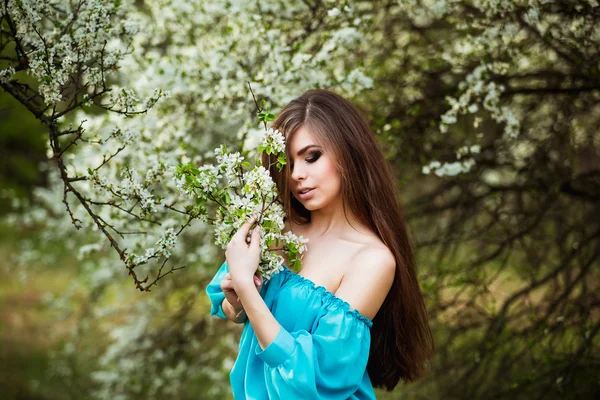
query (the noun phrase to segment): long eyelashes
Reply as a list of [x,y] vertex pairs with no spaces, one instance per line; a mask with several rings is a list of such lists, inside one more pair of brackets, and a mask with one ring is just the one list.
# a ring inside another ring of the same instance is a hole
[[[321,152],[312,152],[314,153],[310,153],[310,157],[305,160],[305,161],[309,163],[313,163],[317,161],[320,157],[321,156]],[[293,169],[294,164],[290,164],[290,169]]]
[[311,157],[305,160],[308,161],[306,162],[312,163],[318,160],[321,154],[320,152],[314,152],[316,153],[311,153]]

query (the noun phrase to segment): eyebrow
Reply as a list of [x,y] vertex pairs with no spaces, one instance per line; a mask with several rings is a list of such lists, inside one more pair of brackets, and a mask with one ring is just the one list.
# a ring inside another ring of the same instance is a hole
[[311,144],[306,146],[297,152],[297,155],[300,156],[306,152],[309,149],[313,147],[321,148],[320,147],[320,146],[313,144]]

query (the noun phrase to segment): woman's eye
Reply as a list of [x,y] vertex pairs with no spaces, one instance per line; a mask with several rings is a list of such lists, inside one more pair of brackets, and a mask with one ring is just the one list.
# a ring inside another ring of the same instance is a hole
[[[320,158],[321,154],[320,152],[314,152],[316,153],[311,153],[309,159],[308,157],[305,161],[309,163],[312,163],[316,161]],[[292,164],[290,164],[290,169],[293,170],[294,165]]]
[[312,153],[310,158],[307,158],[306,161],[310,163],[317,161],[321,154],[317,152],[318,153]]

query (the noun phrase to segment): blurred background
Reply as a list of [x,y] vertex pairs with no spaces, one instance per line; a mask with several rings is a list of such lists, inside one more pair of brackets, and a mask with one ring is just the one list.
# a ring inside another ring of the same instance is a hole
[[[278,112],[291,99],[316,86],[331,89],[350,99],[367,118],[395,174],[416,251],[421,286],[424,291],[437,351],[424,380],[376,395],[381,399],[600,399],[600,63],[600,8],[596,1],[330,1],[192,2],[139,0],[128,4],[128,18],[139,25],[129,52],[111,79],[144,92],[158,86],[172,93],[146,115],[122,120],[97,107],[71,113],[59,122],[64,126],[86,120],[88,137],[102,136],[118,123],[140,130],[139,139],[106,166],[108,179],[120,183],[119,169],[128,164],[142,171],[157,163],[204,162],[219,143],[250,150],[261,127],[256,122],[256,109],[246,82]],[[210,305],[204,289],[225,258],[207,224],[197,221],[182,234],[169,262],[187,267],[163,278],[150,292],[137,291],[118,255],[97,230],[74,196],[66,198],[83,228],[77,230],[62,200],[63,184],[48,150],[49,129],[7,90],[0,90],[0,399],[230,399],[228,374],[235,360],[241,326],[209,316]],[[69,150],[68,167],[76,172],[100,148],[85,143]],[[3,11],[1,69],[7,68],[16,49],[8,42],[8,21]],[[150,233],[131,246],[141,253],[156,240]],[[14,77],[35,89],[37,82],[23,70]],[[155,213],[159,232],[170,220],[167,214]],[[158,193],[167,186],[167,177],[151,183]],[[144,222],[134,219],[122,222],[133,229]],[[107,213],[105,218],[118,220],[122,215]]]

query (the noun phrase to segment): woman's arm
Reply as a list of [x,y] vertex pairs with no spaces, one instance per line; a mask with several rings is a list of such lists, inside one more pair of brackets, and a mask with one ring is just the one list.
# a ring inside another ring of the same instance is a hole
[[240,313],[240,310],[236,310],[229,302],[225,297],[222,304],[223,311],[229,320],[237,324],[243,324],[247,319],[245,312]]
[[260,345],[263,349],[269,346],[273,341],[282,327],[275,318],[254,286],[252,280],[237,282],[234,280],[234,287],[244,307],[245,313],[251,324]]

